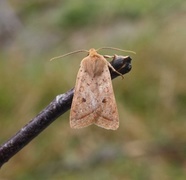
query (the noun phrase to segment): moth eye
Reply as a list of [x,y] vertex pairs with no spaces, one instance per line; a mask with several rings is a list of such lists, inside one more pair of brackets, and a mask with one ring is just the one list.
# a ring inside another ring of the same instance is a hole
[[106,99],[105,97],[102,101],[102,103],[106,103]]
[[86,99],[84,98],[82,98],[82,102],[86,102]]

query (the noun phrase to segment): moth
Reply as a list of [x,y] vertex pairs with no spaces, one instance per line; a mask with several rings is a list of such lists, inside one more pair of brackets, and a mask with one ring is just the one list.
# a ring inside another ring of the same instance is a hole
[[[88,56],[81,61],[80,68],[78,72],[74,90],[74,94],[71,107],[70,116],[70,127],[75,129],[82,128],[86,127],[93,124],[106,129],[115,130],[119,127],[119,118],[118,111],[114,94],[109,68],[109,67],[120,75],[122,76],[122,74],[116,71],[111,65],[105,58],[107,56],[99,55],[95,49],[91,48],[88,52]],[[84,50],[81,50],[73,52],[58,57],[63,57],[70,54],[82,51],[88,51]],[[112,49],[121,50],[116,48],[107,48]],[[104,48],[99,48],[102,49]]]

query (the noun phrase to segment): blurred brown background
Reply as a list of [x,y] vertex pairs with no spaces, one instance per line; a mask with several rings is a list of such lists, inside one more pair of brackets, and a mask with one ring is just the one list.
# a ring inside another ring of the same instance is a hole
[[28,180],[35,179],[89,179],[94,180],[101,179],[141,179],[164,180],[179,179],[186,179],[186,85],[185,81],[186,73],[186,26],[185,22],[186,16],[186,1],[182,0],[157,1],[133,0],[107,0],[100,1],[92,0],[55,0],[32,0],[28,1],[14,0],[0,0],[0,143],[3,143],[34,117],[58,95],[65,92],[74,86],[75,81],[80,62],[86,54],[78,54],[51,62],[50,58],[75,50],[81,49],[98,48],[104,46],[111,46],[136,51],[136,55],[107,50],[103,50],[98,53],[112,55],[116,53],[122,55],[131,55],[133,68],[131,72],[125,75],[125,79],[118,78],[113,81],[113,85],[120,115],[120,128],[116,131],[110,131],[94,126],[79,130],[69,129],[69,112],[58,119],[7,163],[1,168],[0,179]]

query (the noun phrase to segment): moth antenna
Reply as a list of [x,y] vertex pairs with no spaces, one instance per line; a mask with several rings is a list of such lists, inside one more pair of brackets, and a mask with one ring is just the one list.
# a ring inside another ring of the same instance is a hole
[[71,52],[58,56],[51,58],[50,61],[60,58],[62,58],[69,55],[81,52],[89,52],[89,51],[82,49],[83,50],[79,50]]
[[131,53],[136,54],[136,52],[130,50],[126,50],[118,48],[112,47],[102,47],[96,50],[97,51],[98,51],[102,49],[110,49],[124,52],[128,52]]

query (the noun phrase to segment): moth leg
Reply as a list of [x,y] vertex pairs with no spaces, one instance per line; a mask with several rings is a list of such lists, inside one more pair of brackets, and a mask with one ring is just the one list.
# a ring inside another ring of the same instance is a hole
[[124,78],[123,74],[119,73],[121,72],[118,72],[108,61],[108,65],[111,69],[122,77],[123,80]]
[[102,57],[107,58],[112,58],[112,59],[116,56],[105,55]]

